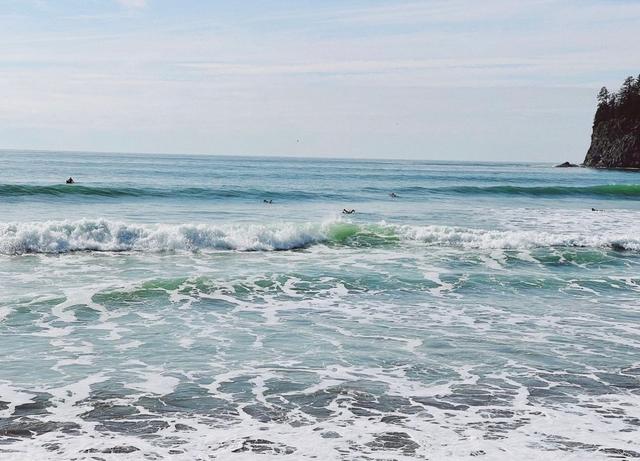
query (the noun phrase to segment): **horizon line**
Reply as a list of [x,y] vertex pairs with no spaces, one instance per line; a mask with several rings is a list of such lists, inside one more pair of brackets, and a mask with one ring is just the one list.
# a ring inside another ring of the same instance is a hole
[[324,157],[300,154],[276,154],[272,153],[256,154],[249,153],[235,154],[231,154],[204,152],[157,152],[113,151],[91,150],[61,149],[48,149],[0,148],[0,153],[23,153],[30,154],[43,153],[76,154],[119,155],[127,156],[142,155],[147,156],[151,156],[155,155],[160,156],[192,156],[238,158],[269,158],[276,159],[281,158],[307,160],[342,160],[387,161],[412,161],[435,162],[470,163],[524,164],[522,163],[539,164],[556,164],[557,161],[546,161],[524,160],[515,161],[499,160],[475,160],[441,159],[434,158],[382,157],[350,156],[348,154],[344,156],[332,156]]

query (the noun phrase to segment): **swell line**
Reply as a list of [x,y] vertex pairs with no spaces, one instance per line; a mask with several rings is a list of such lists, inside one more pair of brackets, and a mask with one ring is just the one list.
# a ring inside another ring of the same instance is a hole
[[577,187],[553,185],[554,186],[522,186],[506,185],[484,186],[456,186],[434,187],[411,186],[398,189],[400,193],[433,194],[442,194],[465,195],[473,196],[478,195],[494,195],[517,196],[546,197],[573,196],[587,196],[609,198],[640,198],[640,184],[606,184],[608,185],[586,186],[581,186]]
[[287,191],[277,191],[257,189],[211,188],[203,187],[169,188],[90,186],[76,184],[70,185],[23,185],[5,184],[0,186],[0,197],[97,197],[108,198],[131,197],[180,198],[225,199],[233,198],[260,199],[269,197],[282,199],[294,197],[298,199],[333,198],[341,198],[340,194],[328,192],[319,193],[295,190]]
[[[259,199],[266,198],[306,200],[341,199],[353,198],[360,194],[356,189],[350,194],[340,193],[333,191],[310,191],[298,190],[278,191],[258,189],[252,189],[200,187],[178,187],[168,188],[146,187],[70,185],[36,185],[0,184],[0,197],[30,197],[34,196],[53,197],[139,197],[209,199],[228,199],[232,198]],[[394,189],[397,193],[407,196],[450,195],[472,196],[489,195],[543,197],[579,196],[604,198],[635,199],[640,198],[640,184],[609,184],[603,185],[576,187],[555,185],[549,186],[526,186],[504,185],[482,186],[447,186],[441,187],[407,186]],[[387,194],[390,190],[373,187],[363,187],[360,192],[372,194]]]

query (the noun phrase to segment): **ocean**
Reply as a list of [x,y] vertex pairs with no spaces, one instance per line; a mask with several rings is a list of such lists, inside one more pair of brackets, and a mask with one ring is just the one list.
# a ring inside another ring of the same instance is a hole
[[552,167],[548,164],[269,158],[2,151],[0,161],[0,459],[193,460],[316,460],[501,459],[578,460],[640,457],[640,173]]

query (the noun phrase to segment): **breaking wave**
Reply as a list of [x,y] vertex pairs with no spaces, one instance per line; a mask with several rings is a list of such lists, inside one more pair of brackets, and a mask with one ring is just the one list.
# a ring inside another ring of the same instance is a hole
[[334,221],[322,223],[284,223],[269,225],[259,225],[163,224],[155,225],[123,223],[101,219],[93,220],[0,224],[0,254],[15,255],[31,253],[54,254],[84,251],[120,252],[125,251],[204,251],[211,250],[262,251],[295,250],[319,244],[334,246],[371,247],[412,243],[428,246],[453,247],[469,249],[520,249],[562,247],[606,248],[617,250],[640,251],[640,237],[629,234],[604,233],[595,235],[591,233],[558,233],[509,230],[490,230],[443,226],[421,226],[386,224],[360,225],[343,221]]

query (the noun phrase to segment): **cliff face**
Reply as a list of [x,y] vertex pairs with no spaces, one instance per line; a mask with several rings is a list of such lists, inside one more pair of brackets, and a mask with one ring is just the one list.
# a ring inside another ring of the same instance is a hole
[[619,91],[611,93],[603,86],[598,95],[598,106],[595,114],[590,147],[584,161],[584,166],[600,168],[640,168],[640,76],[636,79],[630,77],[626,78]]
[[584,161],[584,165],[589,167],[604,168],[640,168],[640,120],[618,119],[612,119],[594,123],[591,139],[591,144]]

